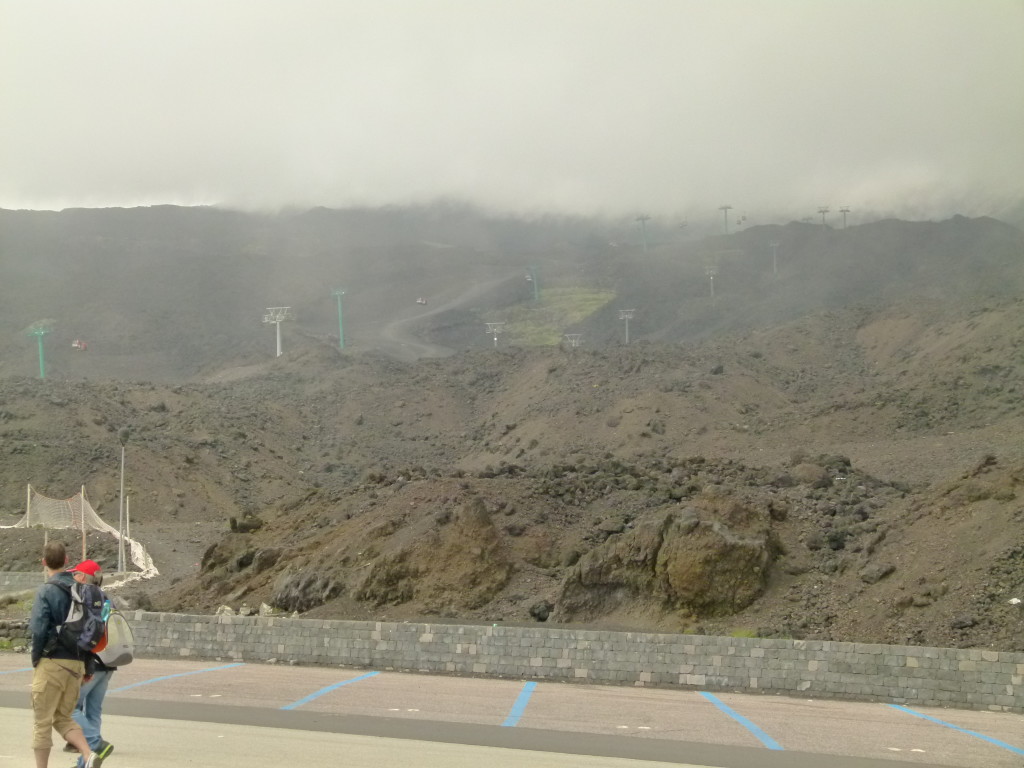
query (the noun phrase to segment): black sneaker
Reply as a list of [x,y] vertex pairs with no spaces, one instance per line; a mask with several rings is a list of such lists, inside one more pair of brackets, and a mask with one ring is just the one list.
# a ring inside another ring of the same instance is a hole
[[110,743],[102,740],[101,741],[95,752],[101,760],[107,758],[115,747]]

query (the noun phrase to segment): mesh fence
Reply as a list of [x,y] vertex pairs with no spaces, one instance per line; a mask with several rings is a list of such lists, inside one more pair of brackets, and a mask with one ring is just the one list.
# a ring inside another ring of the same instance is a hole
[[[73,529],[83,531],[94,530],[111,535],[116,541],[121,539],[120,531],[102,520],[92,507],[83,491],[67,499],[57,499],[45,496],[29,486],[27,507],[25,516],[12,526],[0,526],[0,528],[20,528]],[[151,578],[159,573],[150,556],[141,543],[125,535],[124,543],[128,559],[138,570],[119,574],[116,580],[104,584],[104,588],[118,586],[135,580]]]

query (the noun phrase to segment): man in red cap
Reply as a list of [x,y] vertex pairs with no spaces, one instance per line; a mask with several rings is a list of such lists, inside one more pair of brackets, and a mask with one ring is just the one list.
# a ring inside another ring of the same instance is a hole
[[98,768],[104,759],[91,751],[80,727],[71,717],[86,671],[85,653],[57,642],[57,628],[65,622],[71,603],[70,589],[74,577],[63,571],[67,560],[65,546],[60,542],[48,542],[44,548],[43,563],[48,579],[37,591],[30,618],[32,665],[34,669],[31,687],[34,726],[32,743],[36,768],[47,768],[52,745],[51,728],[81,752],[86,768]]
[[[96,654],[91,654],[91,677],[82,684],[76,707],[72,715],[75,722],[81,727],[90,749],[101,759],[106,758],[113,750],[113,745],[103,739],[101,733],[102,705],[108,687],[110,676],[115,668],[106,666]],[[80,583],[102,586],[101,566],[93,560],[84,560],[70,570],[72,577]],[[65,747],[65,751],[78,752],[76,748],[70,743]],[[79,756],[78,768],[84,768],[86,761]]]

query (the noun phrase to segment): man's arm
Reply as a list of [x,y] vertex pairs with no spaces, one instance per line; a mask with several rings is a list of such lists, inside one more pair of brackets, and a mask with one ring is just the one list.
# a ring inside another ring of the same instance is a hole
[[56,623],[53,619],[52,612],[52,606],[49,598],[52,585],[48,584],[43,584],[36,593],[31,612],[29,625],[31,636],[31,661],[34,668],[42,657],[43,650]]

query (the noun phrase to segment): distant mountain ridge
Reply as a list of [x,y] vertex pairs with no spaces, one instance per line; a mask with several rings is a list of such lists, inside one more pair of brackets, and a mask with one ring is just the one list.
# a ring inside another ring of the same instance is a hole
[[[615,301],[565,332],[581,333],[591,347],[621,342],[620,308],[636,308],[632,338],[675,342],[708,337],[722,331],[769,326],[820,309],[866,302],[884,304],[915,295],[938,299],[977,295],[1008,296],[1024,291],[1024,233],[995,219],[955,217],[943,222],[881,221],[839,229],[808,223],[749,227],[732,235],[695,238],[655,229],[647,250],[639,243],[633,222],[550,217],[525,220],[492,216],[463,206],[306,211],[264,215],[209,208],[68,209],[60,212],[0,211],[0,277],[7,299],[0,309],[0,375],[32,373],[37,349],[22,331],[45,317],[55,324],[45,343],[53,376],[185,380],[219,367],[257,362],[274,354],[273,330],[260,323],[266,306],[292,306],[296,322],[285,327],[289,350],[339,333],[333,288],[343,289],[346,339],[352,349],[383,349],[379,332],[389,322],[407,317],[406,327],[426,341],[456,350],[486,343],[482,330],[489,311],[533,300],[524,276],[533,267],[545,287],[580,285],[614,291]],[[454,312],[432,314],[415,323],[417,297],[458,297],[484,282],[493,283],[496,289]],[[84,356],[70,347],[75,337],[91,342]]]

